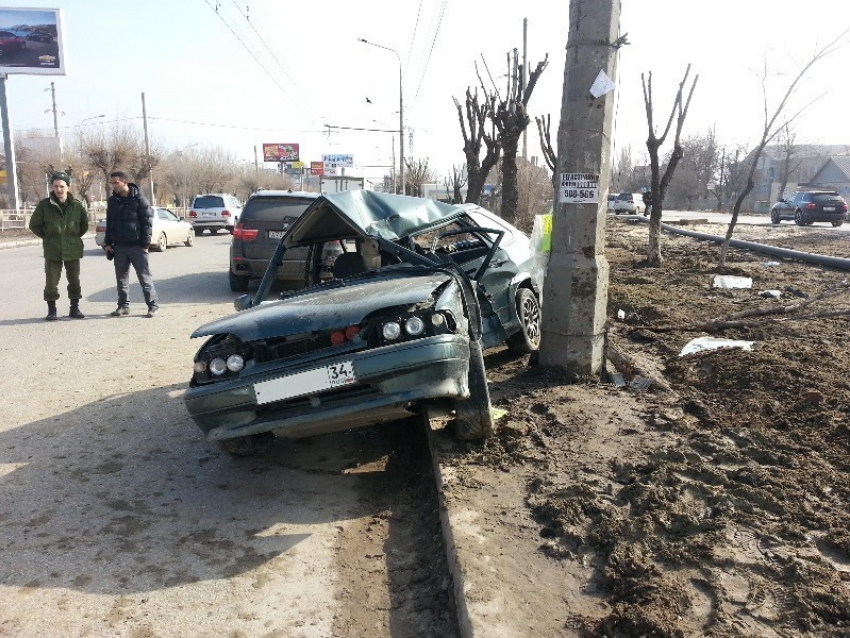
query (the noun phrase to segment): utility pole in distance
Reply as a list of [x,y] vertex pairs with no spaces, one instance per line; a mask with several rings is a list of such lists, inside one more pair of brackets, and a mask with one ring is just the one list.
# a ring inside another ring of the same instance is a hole
[[560,126],[558,134],[558,156],[550,259],[544,289],[540,365],[560,368],[577,375],[596,375],[601,372],[605,357],[604,340],[609,271],[604,252],[605,222],[609,176],[614,97],[611,91],[616,74],[616,51],[624,38],[618,40],[620,0],[570,1],[569,28]]

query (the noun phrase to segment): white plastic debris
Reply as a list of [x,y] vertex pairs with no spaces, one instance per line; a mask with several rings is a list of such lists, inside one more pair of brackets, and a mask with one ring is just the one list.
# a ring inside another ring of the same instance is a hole
[[709,337],[700,337],[692,340],[684,346],[679,356],[683,356],[697,352],[722,348],[738,348],[749,351],[753,349],[754,342],[752,341],[725,339]]
[[772,298],[779,299],[781,296],[781,290],[764,290],[759,293],[759,296],[765,298]]
[[621,309],[618,309],[617,313],[617,317],[620,321],[625,319],[626,315],[625,311]]
[[761,266],[766,267],[771,267],[780,265],[780,262],[774,261],[767,261],[761,263]]
[[727,275],[718,275],[714,277],[713,287],[718,288],[724,288],[728,289],[735,288],[752,288],[752,278],[748,277],[733,276]]

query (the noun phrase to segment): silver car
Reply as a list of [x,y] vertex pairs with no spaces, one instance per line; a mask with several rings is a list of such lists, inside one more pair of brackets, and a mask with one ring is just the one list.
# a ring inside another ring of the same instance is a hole
[[[160,207],[151,207],[154,213],[151,249],[161,252],[165,250],[169,245],[182,244],[189,247],[194,246],[195,232],[192,225],[179,218],[169,209]],[[95,241],[100,247],[104,245],[106,226],[106,219],[97,220]]]

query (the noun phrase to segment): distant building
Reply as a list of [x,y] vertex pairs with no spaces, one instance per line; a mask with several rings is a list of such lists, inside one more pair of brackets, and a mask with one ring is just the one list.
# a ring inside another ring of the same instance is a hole
[[819,186],[835,188],[839,193],[846,198],[850,197],[850,154],[830,157],[825,164],[821,167],[810,181],[811,186]]

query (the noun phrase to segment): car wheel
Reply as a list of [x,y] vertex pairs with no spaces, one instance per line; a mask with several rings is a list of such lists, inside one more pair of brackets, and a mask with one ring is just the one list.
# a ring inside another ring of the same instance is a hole
[[185,246],[190,247],[194,245],[195,234],[193,229],[189,229],[185,242]]
[[233,274],[231,271],[229,274],[229,281],[230,289],[234,292],[244,292],[248,290],[250,279],[249,277],[240,276]]
[[771,222],[774,224],[779,224],[781,221],[778,211],[774,210],[772,211],[771,212]]
[[268,450],[272,443],[275,437],[271,432],[266,432],[257,434],[219,441],[217,443],[221,450],[234,457],[247,457],[261,454]]
[[470,394],[469,399],[455,401],[455,433],[458,438],[464,440],[482,439],[491,436],[494,430],[492,416],[481,343],[476,341],[471,341],[468,382]]
[[533,292],[527,288],[522,288],[518,291],[517,300],[517,313],[520,324],[520,330],[509,338],[505,343],[511,351],[529,353],[538,350],[540,341],[540,309],[538,301]]
[[805,221],[801,210],[797,210],[795,213],[794,220],[796,224],[800,226],[804,226],[806,223]]
[[167,237],[165,233],[161,233],[158,239],[156,246],[156,251],[160,252],[164,252],[167,248]]
[[838,227],[842,226],[843,222],[841,221],[834,221],[832,222],[831,222],[833,227]]
[[234,231],[234,227],[233,226],[230,226],[226,227],[227,232],[231,235],[233,235]]

